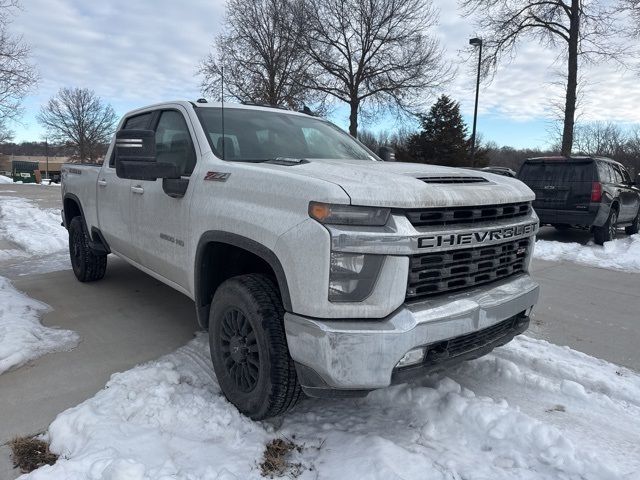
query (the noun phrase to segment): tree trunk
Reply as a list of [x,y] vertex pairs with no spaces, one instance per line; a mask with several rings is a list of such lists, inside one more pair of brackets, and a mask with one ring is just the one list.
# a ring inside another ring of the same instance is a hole
[[568,70],[566,96],[566,100],[564,112],[564,121],[562,141],[561,154],[565,156],[570,156],[572,151],[573,143],[575,117],[577,97],[578,59],[578,52],[580,28],[580,0],[572,0],[571,6],[570,30],[568,56]]
[[352,99],[350,103],[350,115],[349,120],[350,118],[349,132],[352,137],[357,138],[358,128],[358,119],[359,103],[360,103],[359,99]]

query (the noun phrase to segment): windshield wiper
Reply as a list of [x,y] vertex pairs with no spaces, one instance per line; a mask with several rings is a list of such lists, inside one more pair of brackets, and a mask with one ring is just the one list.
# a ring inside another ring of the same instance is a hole
[[263,163],[267,163],[281,165],[294,165],[308,163],[310,162],[306,159],[302,158],[282,157],[275,157],[277,158],[268,159]]
[[271,158],[242,158],[228,159],[228,161],[238,162],[257,163],[267,163],[283,165],[294,165],[308,163],[310,162],[306,159],[302,158],[284,157],[275,157]]

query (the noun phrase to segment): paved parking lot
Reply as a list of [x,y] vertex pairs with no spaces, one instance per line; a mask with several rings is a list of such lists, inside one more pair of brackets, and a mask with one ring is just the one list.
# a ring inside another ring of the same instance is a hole
[[[111,255],[105,280],[90,284],[79,284],[70,270],[41,273],[29,273],[38,259],[0,263],[0,275],[9,277],[18,289],[50,305],[53,309],[42,318],[45,325],[54,325],[79,332],[81,344],[71,352],[49,354],[21,368],[0,375],[0,445],[14,436],[43,432],[58,413],[81,402],[102,388],[112,373],[125,370],[174,350],[188,341],[197,329],[193,304],[188,298],[116,258]],[[542,287],[542,298],[535,312],[529,334],[640,371],[640,275],[593,268],[570,263],[534,261],[533,274]],[[43,207],[60,207],[60,192],[58,187],[23,187],[0,184],[0,195],[24,196],[32,199]],[[539,238],[587,242],[589,237],[581,231],[563,235],[545,227]],[[0,452],[0,479],[13,478],[18,473],[10,468],[5,447]]]

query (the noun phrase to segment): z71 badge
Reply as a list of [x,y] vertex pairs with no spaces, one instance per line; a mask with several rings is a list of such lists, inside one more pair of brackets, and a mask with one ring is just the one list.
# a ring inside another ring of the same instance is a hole
[[230,177],[231,173],[225,172],[220,172],[208,171],[205,175],[204,180],[211,181],[213,181],[226,182],[229,177]]

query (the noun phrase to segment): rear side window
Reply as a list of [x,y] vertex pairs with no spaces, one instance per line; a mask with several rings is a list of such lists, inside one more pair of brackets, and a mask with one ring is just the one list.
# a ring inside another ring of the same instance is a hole
[[[127,118],[125,121],[122,130],[141,129],[148,129],[151,119],[153,115],[153,112],[150,112],[142,114]],[[109,166],[114,168],[115,164],[115,148],[109,160]]]
[[620,170],[618,166],[613,164],[610,164],[611,169],[612,168],[614,176],[615,176],[615,183],[619,183],[617,184],[623,183],[624,180],[623,175]]
[[525,162],[522,167],[519,173],[518,178],[526,183],[531,182],[541,182],[549,184],[558,184],[574,182],[592,182],[593,180],[595,167],[593,162],[586,162],[582,163],[572,162]]
[[124,125],[122,129],[126,130],[135,129],[148,129],[150,121],[152,116],[152,112],[147,113],[131,117],[126,120]]
[[618,184],[619,183],[630,183],[630,177],[627,171],[622,167],[618,165],[613,165],[612,163],[612,167],[615,169],[616,173],[616,177],[619,178]]
[[612,183],[613,179],[612,176],[612,172],[609,166],[606,162],[597,162],[597,166],[599,175],[599,181],[603,183]]

